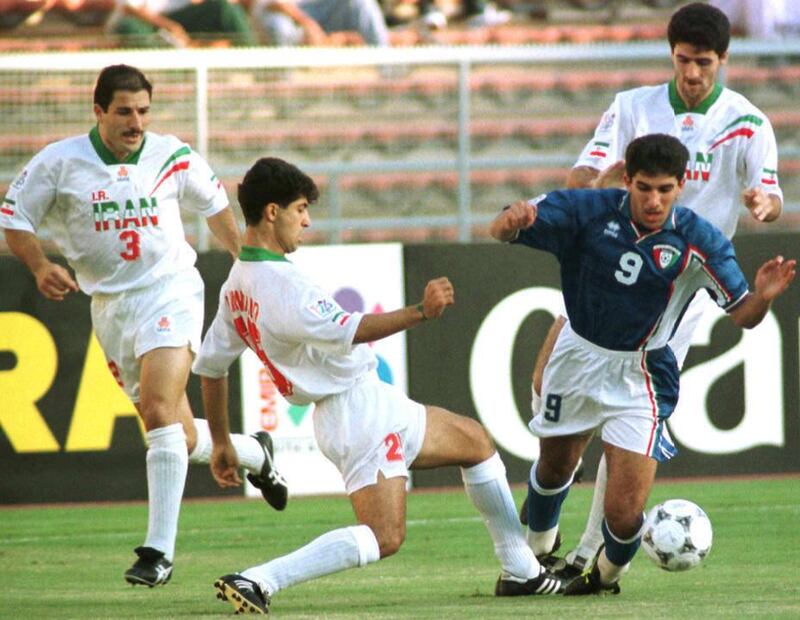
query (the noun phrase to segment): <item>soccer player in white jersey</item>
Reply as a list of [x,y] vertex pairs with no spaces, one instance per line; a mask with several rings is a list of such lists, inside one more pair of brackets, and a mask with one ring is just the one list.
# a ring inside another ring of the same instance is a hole
[[[675,12],[667,29],[675,75],[670,83],[637,88],[619,93],[601,119],[592,138],[586,146],[568,177],[568,188],[603,187],[618,183],[624,166],[623,155],[633,138],[650,133],[663,133],[675,136],[687,147],[689,154],[681,203],[706,218],[730,239],[736,230],[741,203],[757,221],[772,222],[781,214],[783,198],[777,177],[778,159],[775,136],[767,116],[741,95],[718,83],[719,70],[727,63],[731,24],[723,12],[705,3],[693,3]],[[580,574],[594,556],[602,543],[600,527],[603,515],[603,497],[606,480],[606,461],[601,457],[595,482],[595,493],[586,528],[577,547],[566,555],[566,564],[553,555],[548,561],[562,577],[569,578]],[[692,334],[703,313],[711,303],[705,295],[698,295],[687,310],[670,344],[682,366],[689,348]],[[533,377],[533,409],[538,408],[543,369],[564,318],[558,317],[536,359]]]
[[[211,453],[211,438],[206,421],[193,418],[185,390],[193,354],[199,349],[204,307],[204,285],[194,265],[197,256],[185,239],[179,207],[205,217],[212,232],[235,257],[241,237],[223,187],[204,160],[178,138],[148,132],[152,85],[137,68],[118,64],[101,70],[94,91],[94,112],[98,124],[86,134],[65,139],[43,148],[28,164],[12,184],[0,207],[0,223],[9,247],[29,268],[42,295],[56,302],[79,290],[91,296],[92,324],[114,378],[135,405],[146,429],[149,518],[145,542],[135,549],[138,559],[124,575],[127,582],[151,586],[166,583],[171,576],[179,511],[189,462],[207,463]],[[271,438],[265,433],[256,437],[234,436],[239,458],[269,502],[280,509],[286,504],[286,486],[271,466]],[[46,229],[75,272],[75,280],[68,270],[46,257],[37,234]]]
[[679,365],[670,345],[673,329],[693,296],[707,293],[738,327],[752,328],[762,321],[774,299],[784,292],[796,275],[796,261],[777,256],[758,268],[752,293],[736,260],[731,242],[713,225],[689,209],[673,205],[684,183],[687,149],[675,136],[652,134],[634,139],[625,151],[625,189],[562,190],[511,205],[496,217],[489,230],[494,238],[551,252],[558,259],[568,321],[559,334],[543,376],[542,405],[529,426],[540,439],[540,456],[531,468],[527,500],[529,541],[535,554],[548,554],[557,542],[561,505],[568,492],[577,462],[595,432],[600,435],[607,462],[608,480],[602,524],[603,550],[595,556],[591,571],[567,583],[565,596],[619,591],[618,582],[638,549],[644,518],[643,512],[658,466],[676,453],[665,424],[678,401]]
[[218,579],[215,583],[220,598],[230,601],[237,612],[267,613],[271,598],[279,591],[300,582],[371,563],[397,552],[405,537],[406,485],[409,468],[430,468],[448,465],[460,465],[467,493],[487,526],[503,570],[494,588],[497,596],[561,594],[564,585],[541,568],[521,533],[504,466],[485,429],[478,422],[437,407],[417,404],[396,388],[377,379],[377,359],[367,344],[439,317],[454,300],[453,287],[445,277],[428,282],[421,303],[383,314],[346,313],[329,294],[310,280],[286,258],[299,246],[304,229],[310,225],[309,205],[319,197],[314,181],[293,165],[274,157],[257,160],[240,185],[237,195],[247,223],[242,250],[222,288],[218,312],[205,337],[192,371],[201,375],[204,405],[213,440],[212,473],[222,487],[239,485],[238,461],[228,436],[227,370],[248,346],[259,356],[281,394],[294,405],[315,404],[313,423],[319,447],[341,472],[358,524],[330,531],[290,554]]

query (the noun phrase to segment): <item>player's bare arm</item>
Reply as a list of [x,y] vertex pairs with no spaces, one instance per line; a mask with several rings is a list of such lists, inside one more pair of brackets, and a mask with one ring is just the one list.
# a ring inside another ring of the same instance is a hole
[[201,389],[205,413],[213,443],[210,465],[211,473],[219,485],[224,488],[240,486],[242,482],[238,472],[239,466],[239,461],[230,438],[229,420],[227,403],[228,399],[228,388],[227,377],[214,378],[201,376]]
[[750,212],[753,218],[759,221],[766,222],[771,222],[777,219],[780,215],[782,211],[782,201],[780,197],[774,194],[767,194],[762,187],[755,187],[742,191],[742,201],[744,205]]
[[575,189],[588,188],[597,189],[622,186],[622,178],[625,164],[624,160],[620,160],[601,170],[588,166],[577,166],[571,169],[568,175],[566,185],[567,189]]
[[588,166],[576,166],[570,170],[567,177],[566,186],[567,189],[572,189],[589,188],[600,173],[599,169]]
[[241,235],[232,208],[229,206],[207,219],[208,225],[212,233],[231,254],[234,259],[238,256],[241,244]]
[[37,237],[32,233],[26,231],[6,229],[5,236],[7,244],[11,250],[29,269],[36,279],[38,289],[46,298],[56,301],[61,301],[70,292],[79,292],[78,285],[66,269],[47,258]]
[[506,242],[513,240],[519,231],[532,226],[536,218],[537,212],[536,206],[528,201],[522,200],[507,206],[493,221],[490,226],[490,235],[499,241]]
[[781,256],[777,256],[763,264],[756,273],[755,282],[755,291],[748,294],[744,301],[735,308],[730,314],[731,318],[737,326],[749,329],[759,324],[767,313],[773,301],[786,290],[796,275],[796,259],[786,260]]
[[362,318],[353,340],[354,344],[376,341],[414,326],[426,320],[440,317],[448,306],[454,304],[454,288],[447,277],[441,277],[428,282],[425,289],[422,302],[416,305],[403,308],[392,312],[376,314],[367,314]]

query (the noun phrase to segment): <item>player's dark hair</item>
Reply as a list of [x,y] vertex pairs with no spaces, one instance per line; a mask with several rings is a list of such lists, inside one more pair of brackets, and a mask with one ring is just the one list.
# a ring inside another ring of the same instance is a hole
[[731,33],[731,27],[728,18],[720,9],[705,3],[695,2],[681,8],[674,13],[669,23],[668,30],[668,40],[672,51],[677,44],[683,43],[691,45],[703,51],[714,51],[721,57],[728,49]]
[[106,67],[100,72],[95,85],[93,100],[103,111],[107,111],[116,91],[138,92],[145,89],[152,98],[152,85],[140,70],[128,65],[120,64]]
[[628,146],[625,153],[625,167],[627,176],[631,179],[639,172],[649,176],[656,176],[663,175],[674,176],[679,182],[683,179],[689,157],[689,153],[686,147],[675,137],[664,134],[650,134],[634,139]]
[[278,158],[267,157],[259,159],[246,173],[243,180],[238,186],[238,200],[247,225],[255,226],[262,220],[264,207],[268,204],[275,203],[284,208],[296,200],[304,198],[310,203],[314,203],[319,198],[319,191],[314,181],[294,165]]

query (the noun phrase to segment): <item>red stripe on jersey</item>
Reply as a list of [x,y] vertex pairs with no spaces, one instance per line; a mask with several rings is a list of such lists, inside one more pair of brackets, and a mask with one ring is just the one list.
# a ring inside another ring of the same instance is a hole
[[593,151],[589,153],[589,156],[597,157],[601,157],[603,158],[607,156],[607,154],[601,151]]
[[710,146],[708,150],[712,150],[721,144],[738,136],[744,136],[750,138],[753,136],[754,132],[752,129],[746,128],[741,128],[728,134]]
[[774,179],[770,179],[762,178],[760,182],[766,185],[776,185],[777,183]]
[[342,326],[348,321],[351,316],[350,314],[346,314],[339,322],[340,326]]
[[189,160],[177,163],[161,178],[161,179],[150,193],[150,195],[154,194],[163,182],[168,179],[171,175],[180,170],[185,170],[189,168]]
[[0,207],[0,213],[11,216],[14,215],[14,211],[8,208],[4,207]]

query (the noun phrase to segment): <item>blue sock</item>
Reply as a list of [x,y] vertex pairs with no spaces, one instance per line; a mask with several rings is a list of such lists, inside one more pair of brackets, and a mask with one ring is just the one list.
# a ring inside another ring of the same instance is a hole
[[641,542],[642,530],[641,526],[634,536],[626,540],[620,539],[610,531],[605,519],[603,519],[602,526],[602,532],[605,543],[605,550],[606,556],[611,563],[618,566],[623,566],[629,563],[637,552]]
[[536,463],[533,463],[528,483],[528,528],[535,532],[543,532],[551,529],[558,524],[561,506],[568,493],[572,478],[561,488],[547,489],[542,487],[536,478]]

